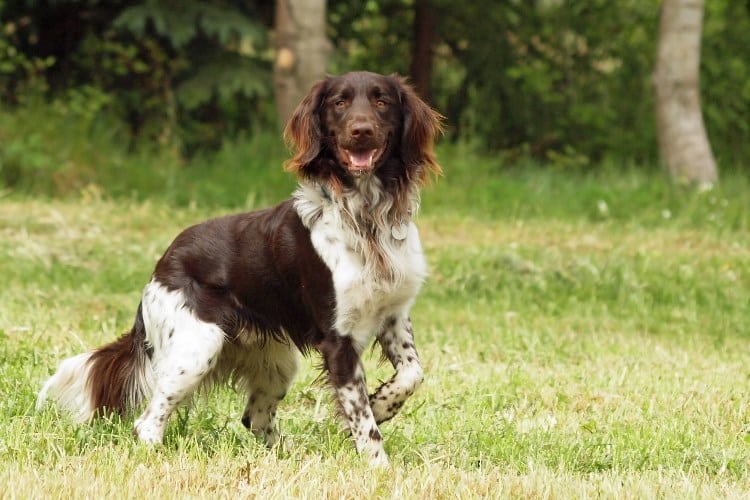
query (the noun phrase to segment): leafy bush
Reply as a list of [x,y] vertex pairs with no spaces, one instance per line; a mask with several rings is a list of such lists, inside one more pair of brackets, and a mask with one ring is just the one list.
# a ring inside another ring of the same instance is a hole
[[[84,86],[95,86],[112,97],[110,112],[128,124],[133,143],[141,139],[163,145],[181,147],[188,155],[201,148],[218,148],[225,138],[255,127],[266,128],[275,123],[273,109],[267,105],[271,92],[271,57],[263,4],[199,2],[161,2],[149,0],[135,4],[125,1],[101,3],[78,0],[68,0],[50,5],[40,2],[0,3],[0,19],[14,36],[0,40],[0,52],[19,54],[19,60],[4,62],[0,68],[0,93],[15,97],[21,94],[23,83],[29,79],[23,71],[30,61],[45,61],[48,66],[44,75],[52,90],[52,99],[60,92]],[[64,31],[51,26],[66,26]]]
[[701,62],[701,82],[702,104],[708,135],[720,165],[742,165],[746,170],[750,162],[750,143],[747,139],[750,135],[750,5],[746,2],[733,2],[729,0],[707,2],[704,24],[703,52]]

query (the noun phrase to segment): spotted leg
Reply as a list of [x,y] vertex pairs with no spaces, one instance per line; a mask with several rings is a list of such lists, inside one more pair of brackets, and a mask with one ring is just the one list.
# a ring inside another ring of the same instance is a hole
[[[180,403],[190,396],[215,366],[223,346],[224,336],[223,332],[217,325],[198,320],[188,308],[176,308],[156,322],[150,317],[147,321],[153,329],[161,329],[165,332],[156,332],[166,339],[154,353],[155,359],[154,373],[155,377],[155,385],[151,399],[145,411],[135,422],[135,432],[141,441],[151,444],[161,443],[169,416]],[[147,307],[144,303],[144,319],[146,319]]]
[[321,346],[324,362],[324,366],[328,373],[330,382],[335,392],[341,413],[351,432],[358,453],[368,459],[372,466],[387,466],[388,462],[381,435],[368,400],[364,369],[359,354],[353,345],[350,337],[337,336],[328,340]]
[[250,430],[270,448],[278,441],[279,436],[275,424],[276,411],[279,403],[284,398],[297,370],[299,359],[296,351],[293,346],[277,342],[269,339],[264,346],[260,349],[258,359],[253,359],[254,363],[245,370],[249,391],[248,401],[242,419],[243,425]]
[[391,363],[396,371],[392,378],[381,385],[369,398],[373,413],[377,422],[380,423],[388,420],[395,416],[408,398],[414,393],[423,380],[423,372],[414,343],[411,323],[408,317],[402,318],[392,318],[387,322],[383,331],[377,338],[385,356]]

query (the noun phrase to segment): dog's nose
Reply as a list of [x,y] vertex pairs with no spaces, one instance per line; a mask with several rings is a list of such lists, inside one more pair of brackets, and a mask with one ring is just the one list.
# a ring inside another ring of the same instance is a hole
[[350,128],[350,132],[352,137],[357,138],[368,138],[374,136],[374,128],[372,124],[368,122],[364,121],[357,121],[352,124]]

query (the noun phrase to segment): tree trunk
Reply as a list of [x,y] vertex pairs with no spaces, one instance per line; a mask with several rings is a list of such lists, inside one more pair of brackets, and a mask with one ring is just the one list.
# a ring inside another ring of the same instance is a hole
[[437,12],[431,0],[415,0],[413,30],[414,42],[410,72],[412,83],[422,98],[429,102],[430,98],[430,87],[433,64],[433,55],[432,51],[434,42],[437,19]]
[[276,58],[274,68],[274,80],[277,115],[282,127],[314,82],[325,77],[328,58],[331,46],[325,35],[326,23],[326,0],[276,0],[275,25]]
[[656,65],[653,77],[657,126],[657,133],[662,161],[674,180],[707,185],[717,182],[718,178],[717,166],[707,137],[700,106],[699,69],[703,6],[703,0],[664,0],[662,7]]

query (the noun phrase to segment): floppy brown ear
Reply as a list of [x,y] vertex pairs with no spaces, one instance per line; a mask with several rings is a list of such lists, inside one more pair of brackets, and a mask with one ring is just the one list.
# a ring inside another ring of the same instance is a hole
[[403,128],[401,150],[402,159],[409,170],[413,169],[417,180],[422,183],[427,181],[430,173],[437,176],[441,174],[442,170],[435,157],[433,149],[436,136],[443,132],[442,117],[438,112],[434,110],[422,100],[404,78],[394,75],[398,83],[403,111]]
[[300,103],[290,117],[284,129],[284,138],[286,143],[295,153],[293,157],[285,163],[285,169],[299,174],[303,168],[318,156],[322,147],[322,133],[320,124],[319,111],[327,86],[327,80],[322,80],[314,85]]

